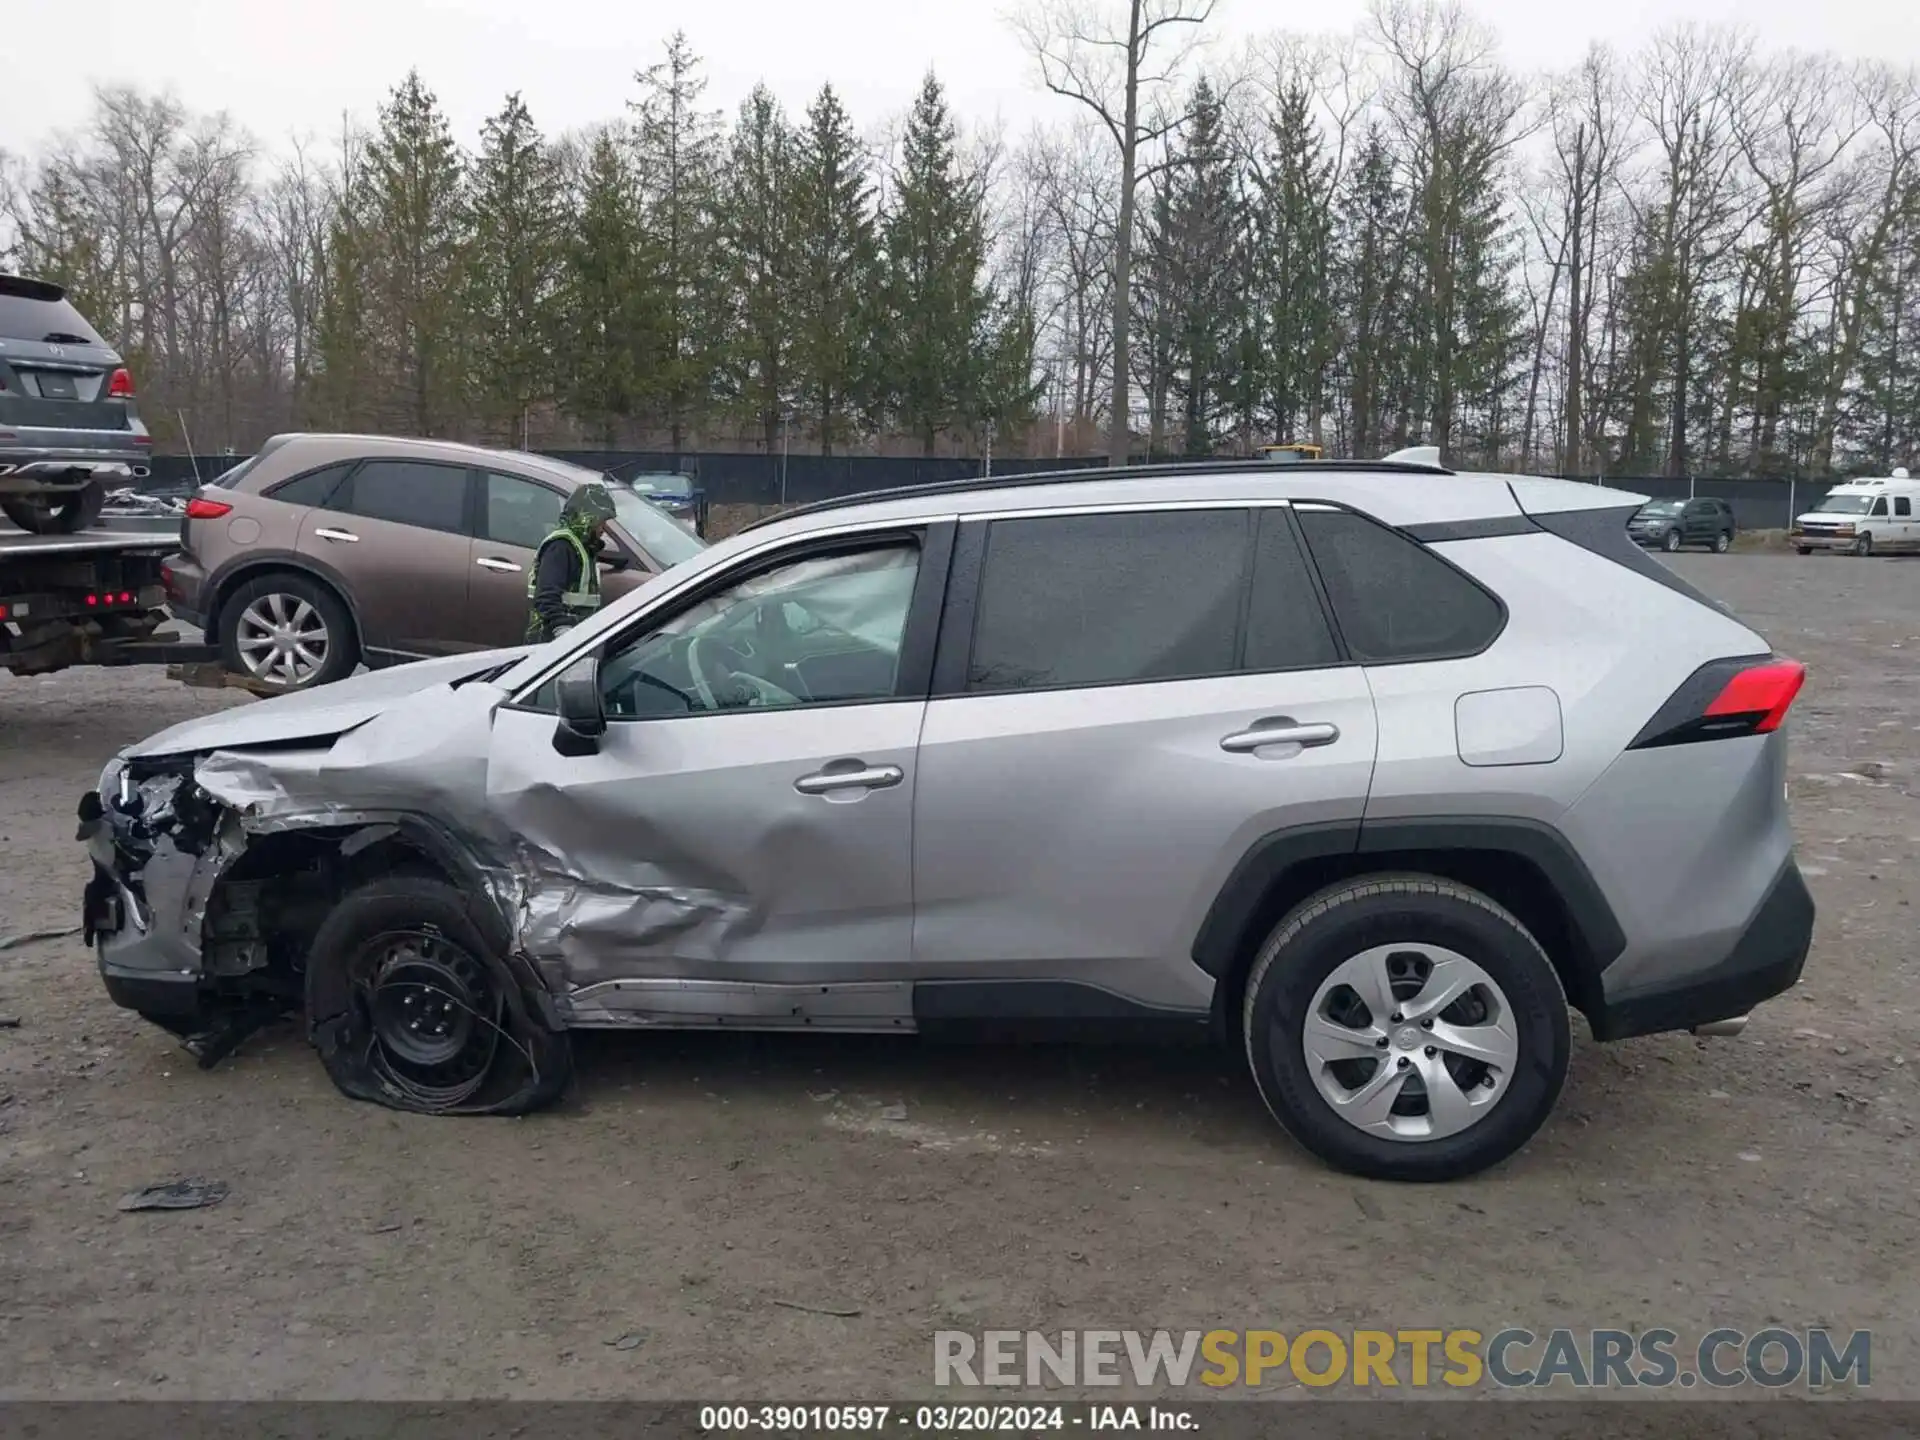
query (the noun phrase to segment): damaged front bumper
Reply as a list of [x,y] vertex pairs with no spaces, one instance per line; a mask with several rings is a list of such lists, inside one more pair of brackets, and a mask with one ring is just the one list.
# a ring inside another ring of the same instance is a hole
[[285,973],[275,974],[256,915],[249,914],[249,887],[220,884],[244,853],[247,844],[236,817],[194,782],[190,756],[110,766],[100,789],[81,798],[78,837],[87,845],[93,871],[82,897],[82,924],[110,998],[206,1051],[238,1025],[254,1025],[299,1003]]

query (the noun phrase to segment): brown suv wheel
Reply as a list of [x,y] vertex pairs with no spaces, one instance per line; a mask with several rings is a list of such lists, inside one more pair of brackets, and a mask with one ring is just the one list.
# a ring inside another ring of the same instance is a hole
[[223,664],[230,672],[288,691],[330,683],[352,673],[360,661],[360,648],[350,612],[332,589],[316,579],[291,571],[276,571],[245,582],[223,604],[215,630]]

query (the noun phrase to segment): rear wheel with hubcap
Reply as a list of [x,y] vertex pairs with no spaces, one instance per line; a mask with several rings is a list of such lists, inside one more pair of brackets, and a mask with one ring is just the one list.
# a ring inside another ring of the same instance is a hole
[[1336,1167],[1373,1178],[1436,1181],[1471,1175],[1508,1157],[1532,1136],[1551,1111],[1567,1073],[1571,1032],[1563,990],[1549,960],[1520,921],[1483,894],[1439,877],[1395,874],[1344,882],[1312,896],[1281,921],[1260,951],[1249,974],[1242,1016],[1244,1040],[1257,1087],[1274,1118],[1306,1147]]
[[307,576],[288,572],[268,575],[245,583],[223,606],[217,629],[223,663],[229,670],[280,689],[295,690],[328,683],[350,674],[359,662],[359,649],[348,609],[328,587]]
[[1716,534],[1712,547],[1715,553],[1725,554],[1730,550],[1732,537],[1729,532],[1723,531]]

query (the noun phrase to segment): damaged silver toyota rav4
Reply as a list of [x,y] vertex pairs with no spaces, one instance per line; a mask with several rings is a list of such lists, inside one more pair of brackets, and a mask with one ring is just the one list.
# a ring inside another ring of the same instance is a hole
[[1569,1003],[1600,1040],[1678,1029],[1726,1034],[1801,974],[1814,910],[1791,853],[1780,726],[1804,672],[1633,545],[1624,528],[1640,500],[1608,489],[1379,462],[1161,468],[923,488],[816,506],[749,530],[667,571],[548,646],[419,662],[186,723],[125,751],[79,807],[94,865],[84,919],[110,994],[216,1060],[262,1023],[296,1015],[345,1093],[415,1112],[515,1114],[553,1102],[571,1079],[569,1030],[694,1028],[960,1034],[1209,1033],[1234,1048],[1277,1121],[1320,1157],[1369,1176],[1435,1180],[1481,1170],[1520,1147],[1551,1111],[1569,1065]]

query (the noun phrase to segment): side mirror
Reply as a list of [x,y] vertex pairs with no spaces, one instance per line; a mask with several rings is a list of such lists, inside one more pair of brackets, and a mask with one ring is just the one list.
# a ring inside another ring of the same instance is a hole
[[557,722],[553,740],[555,750],[562,755],[576,757],[598,753],[600,737],[606,733],[607,723],[599,682],[597,658],[590,655],[575,662],[562,672],[556,683]]

